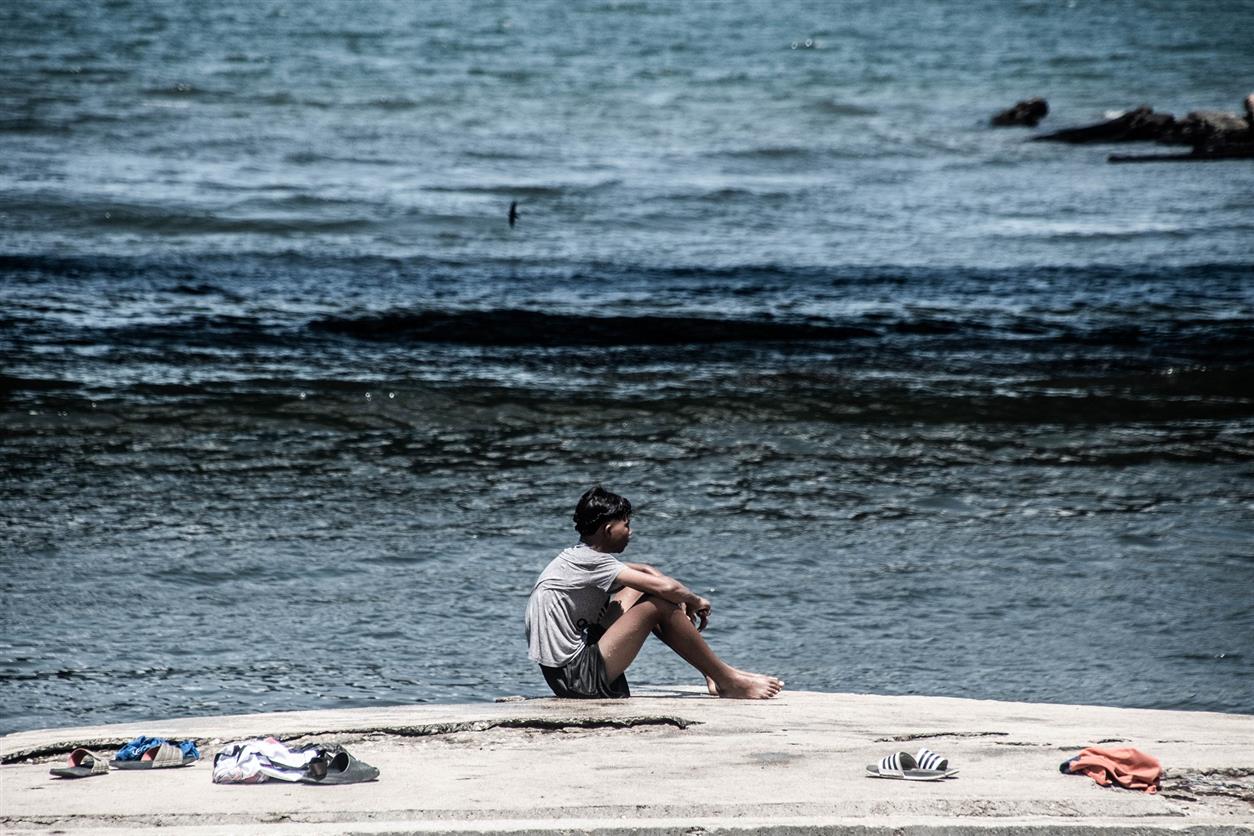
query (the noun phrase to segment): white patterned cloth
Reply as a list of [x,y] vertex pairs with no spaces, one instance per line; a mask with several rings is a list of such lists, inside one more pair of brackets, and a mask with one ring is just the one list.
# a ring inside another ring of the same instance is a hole
[[316,747],[295,751],[271,736],[263,740],[256,739],[233,742],[222,749],[214,758],[212,781],[219,784],[241,783],[252,784],[273,780],[296,782],[307,775],[307,765],[319,754]]

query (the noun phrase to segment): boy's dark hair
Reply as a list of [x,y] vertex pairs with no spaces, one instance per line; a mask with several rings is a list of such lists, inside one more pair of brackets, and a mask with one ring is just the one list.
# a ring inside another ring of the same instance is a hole
[[576,530],[583,536],[590,535],[607,522],[630,519],[632,509],[631,503],[624,497],[608,491],[597,485],[584,493],[578,501],[573,518]]

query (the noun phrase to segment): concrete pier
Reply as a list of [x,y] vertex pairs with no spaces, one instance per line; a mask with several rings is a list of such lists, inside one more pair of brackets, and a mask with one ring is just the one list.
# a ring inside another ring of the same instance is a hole
[[[240,834],[613,833],[617,834],[794,833],[917,834],[1254,833],[1254,716],[911,697],[789,692],[767,702],[723,701],[689,688],[649,690],[626,701],[540,700],[210,717],[21,732],[0,738],[0,829],[15,833],[116,834],[154,830],[177,836]],[[215,786],[210,780],[212,756],[228,741],[269,735],[289,741],[336,740],[382,771],[377,782],[336,787],[278,783],[246,786]],[[120,772],[79,780],[54,779],[47,771],[80,744],[106,754],[138,734],[197,739],[206,758],[189,768]],[[1090,745],[1133,746],[1158,757],[1168,772],[1159,794],[1102,788],[1086,777],[1059,774],[1060,762]],[[867,778],[865,766],[894,751],[916,751],[922,744],[948,757],[960,774],[940,783]]]

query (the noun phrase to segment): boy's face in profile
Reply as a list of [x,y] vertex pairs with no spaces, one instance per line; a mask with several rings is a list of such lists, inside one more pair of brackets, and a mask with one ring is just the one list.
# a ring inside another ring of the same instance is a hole
[[621,553],[628,546],[631,536],[630,519],[616,520],[607,523],[604,529],[605,534],[603,542],[608,553]]

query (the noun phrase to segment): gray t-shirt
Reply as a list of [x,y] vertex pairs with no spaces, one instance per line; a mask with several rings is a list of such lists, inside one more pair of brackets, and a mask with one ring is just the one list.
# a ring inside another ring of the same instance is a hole
[[525,626],[531,660],[547,667],[563,667],[583,647],[582,630],[587,626],[598,623],[603,616],[614,582],[624,565],[612,555],[598,551],[581,543],[558,554],[541,573],[530,595],[525,617]]

